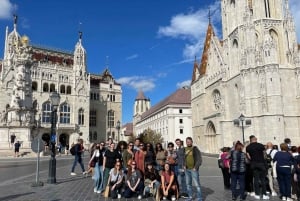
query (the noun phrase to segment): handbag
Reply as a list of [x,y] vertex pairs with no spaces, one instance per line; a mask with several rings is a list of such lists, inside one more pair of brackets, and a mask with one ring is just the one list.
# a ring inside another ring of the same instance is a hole
[[104,192],[104,196],[105,198],[109,197],[109,193],[110,189],[109,185],[107,185]]
[[218,167],[222,169],[224,168],[224,164],[222,159],[218,159]]

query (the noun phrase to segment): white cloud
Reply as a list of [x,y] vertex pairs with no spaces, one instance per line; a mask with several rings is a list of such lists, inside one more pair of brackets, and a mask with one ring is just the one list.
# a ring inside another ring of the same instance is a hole
[[290,0],[290,8],[295,22],[297,35],[298,43],[300,42],[300,1],[298,0]]
[[0,19],[7,19],[12,18],[13,5],[10,1],[11,0],[0,0]]
[[126,86],[135,89],[136,91],[143,90],[144,92],[149,91],[150,91],[155,88],[155,84],[154,81],[156,81],[152,78],[148,78],[143,76],[133,76],[131,77],[123,77],[116,80],[116,81],[124,86]]
[[[208,24],[208,15],[209,9],[215,14],[212,18],[213,21],[220,21],[220,2],[215,0],[212,4],[207,7],[200,9],[196,11],[191,11],[187,14],[183,13],[178,14],[172,17],[171,21],[169,26],[159,27],[158,34],[160,36],[164,36],[174,38],[178,38],[187,41],[187,43],[183,51],[183,57],[186,59],[190,59],[197,55],[200,55],[200,51],[203,45],[205,39],[206,31]],[[219,32],[215,29],[216,34]]]
[[138,58],[140,56],[138,54],[134,54],[132,55],[131,55],[127,57],[126,56],[126,60],[130,60]]
[[181,88],[186,86],[190,86],[191,84],[191,80],[186,80],[181,82],[180,82],[176,84],[177,88]]

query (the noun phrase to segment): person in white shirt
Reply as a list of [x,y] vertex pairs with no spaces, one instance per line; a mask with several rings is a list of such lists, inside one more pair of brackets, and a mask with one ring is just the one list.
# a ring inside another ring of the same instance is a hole
[[[268,168],[268,174],[269,186],[271,191],[271,195],[273,196],[277,196],[277,194],[275,190],[274,189],[274,182],[272,181],[276,181],[273,178],[272,174],[273,168],[272,169],[273,163],[272,161],[271,163],[271,167]],[[271,156],[272,160],[273,160],[274,157],[278,150],[274,149],[273,148],[273,144],[270,142],[269,141],[266,145],[267,149],[266,150],[266,154]]]

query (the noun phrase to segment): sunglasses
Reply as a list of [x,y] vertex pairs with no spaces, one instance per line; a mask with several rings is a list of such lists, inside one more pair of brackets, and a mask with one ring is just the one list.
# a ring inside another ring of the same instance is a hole
[[140,145],[138,146],[145,146],[142,144]]
[[117,165],[115,166],[120,167],[120,165]]
[[173,148],[173,146],[168,146],[168,148]]
[[131,144],[128,146],[133,146],[133,144]]

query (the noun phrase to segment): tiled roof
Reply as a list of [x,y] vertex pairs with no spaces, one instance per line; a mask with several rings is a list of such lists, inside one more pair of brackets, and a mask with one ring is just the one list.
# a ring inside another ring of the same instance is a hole
[[140,90],[138,93],[138,94],[135,100],[148,100],[148,98],[146,98],[143,92],[143,91]]
[[150,109],[143,113],[141,119],[143,119],[148,116],[156,112],[162,108],[168,105],[175,104],[191,104],[191,89],[189,88],[180,88],[172,94],[157,104],[150,108]]
[[125,123],[127,124],[123,125],[123,128],[126,128],[125,136],[130,136],[133,132],[133,123]]
[[213,26],[209,23],[207,30],[206,38],[203,50],[202,57],[200,65],[200,75],[204,75],[206,73],[206,69],[208,60],[208,52],[210,45],[211,40],[214,35],[214,33]]

